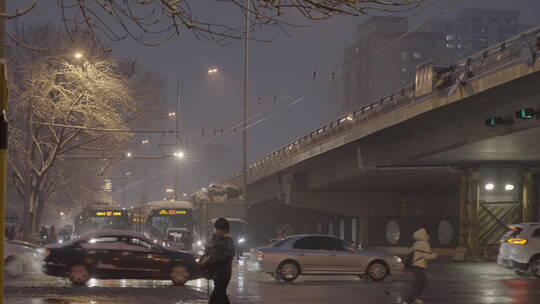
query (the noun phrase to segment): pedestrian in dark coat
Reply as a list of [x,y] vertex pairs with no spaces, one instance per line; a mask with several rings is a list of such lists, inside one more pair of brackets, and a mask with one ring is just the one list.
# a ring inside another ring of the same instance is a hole
[[232,263],[235,253],[235,249],[234,242],[229,233],[230,227],[229,222],[223,218],[219,218],[214,224],[215,232],[212,237],[206,245],[205,255],[201,259],[201,269],[205,277],[214,281],[214,289],[209,300],[209,304],[228,304],[230,303],[226,293],[226,290],[230,281],[232,272]]

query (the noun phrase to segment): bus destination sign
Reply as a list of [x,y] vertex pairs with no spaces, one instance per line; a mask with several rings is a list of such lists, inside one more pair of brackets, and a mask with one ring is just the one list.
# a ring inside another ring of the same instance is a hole
[[122,212],[120,211],[97,211],[96,214],[96,216],[103,216],[107,217],[118,216],[122,216]]
[[188,211],[186,210],[167,209],[162,209],[158,211],[159,216],[160,215],[184,215],[188,213]]

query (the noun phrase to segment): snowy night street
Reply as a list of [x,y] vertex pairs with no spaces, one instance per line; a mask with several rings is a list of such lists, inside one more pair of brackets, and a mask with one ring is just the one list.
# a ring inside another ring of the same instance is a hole
[[[327,303],[352,304],[395,304],[400,303],[401,290],[410,278],[407,274],[389,278],[379,283],[353,277],[320,277],[306,276],[293,283],[276,282],[270,276],[247,271],[241,261],[241,265],[235,265],[233,279],[229,288],[232,303],[244,304],[245,303],[262,304],[283,303],[287,304],[302,303],[322,304]],[[6,304],[118,304],[122,303],[147,304],[151,303],[174,304],[192,304],[206,303],[206,280],[190,281],[186,287],[176,287],[165,281],[138,281],[134,280],[110,281],[91,281],[88,287],[73,287],[66,280],[41,276],[34,278],[24,278],[6,283]],[[520,278],[512,272],[500,269],[494,263],[468,264],[434,264],[429,276],[430,282],[425,297],[426,303],[441,304],[455,303],[466,304],[505,304],[509,303],[536,304],[540,302],[540,281],[529,278]]]

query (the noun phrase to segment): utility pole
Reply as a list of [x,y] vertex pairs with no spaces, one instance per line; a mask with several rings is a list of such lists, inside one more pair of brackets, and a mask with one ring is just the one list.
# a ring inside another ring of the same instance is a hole
[[[8,131],[8,125],[6,117],[8,97],[7,90],[7,66],[4,51],[5,29],[5,18],[0,18],[0,244],[4,245],[5,231],[5,213],[6,191],[7,161]],[[4,262],[0,263],[0,286],[4,286]],[[0,0],[0,13],[5,14],[5,0]],[[4,260],[4,246],[0,246],[0,261],[5,261]],[[0,288],[0,304],[2,304],[4,296],[3,288]]]
[[246,11],[245,29],[244,60],[244,77],[243,120],[242,128],[243,140],[243,144],[242,161],[243,165],[242,184],[242,189],[245,201],[247,202],[247,136],[247,114],[248,92],[249,62],[249,44],[250,22],[249,18],[250,14],[250,0],[246,0]]
[[[181,80],[177,80],[177,98],[176,121],[176,130],[175,137],[176,149],[175,153],[179,153],[180,149],[180,138],[179,140],[180,132],[180,98]],[[175,159],[175,180],[174,195],[175,201],[179,201],[179,178],[180,180],[179,171],[179,159]]]

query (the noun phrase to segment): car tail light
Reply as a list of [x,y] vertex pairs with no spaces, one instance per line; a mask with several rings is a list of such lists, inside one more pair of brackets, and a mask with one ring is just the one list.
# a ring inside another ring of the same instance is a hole
[[511,238],[507,240],[508,243],[518,245],[523,245],[527,243],[528,241],[527,239],[519,238]]
[[43,253],[43,255],[45,258],[49,256],[51,252],[51,250],[49,249],[45,249]]

